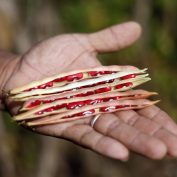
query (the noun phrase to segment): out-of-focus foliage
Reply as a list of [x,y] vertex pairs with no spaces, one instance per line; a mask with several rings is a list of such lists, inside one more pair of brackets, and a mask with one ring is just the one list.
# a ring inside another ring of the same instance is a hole
[[[177,96],[176,92],[177,84],[176,74],[177,60],[176,56],[177,46],[177,1],[175,0],[121,0],[71,0],[53,0],[49,1],[45,0],[0,0],[0,47],[5,49],[22,53],[26,51],[32,45],[39,40],[63,33],[74,32],[79,32],[86,33],[96,31],[105,27],[126,21],[133,20],[137,21],[143,26],[143,31],[141,39],[133,46],[121,51],[110,54],[103,54],[98,56],[104,65],[119,64],[125,64],[134,65],[141,68],[148,67],[152,80],[143,87],[160,93],[158,97],[162,100],[159,106],[168,112],[173,118],[177,120]],[[135,155],[132,156],[129,162],[125,163],[108,159],[87,151],[65,141],[37,135],[18,126],[10,121],[10,117],[5,114],[0,122],[0,138],[1,142],[0,149],[0,177],[26,177],[30,176],[45,177],[52,177],[59,176],[63,177],[80,176],[89,177],[93,176],[102,177],[142,177],[158,177],[173,177],[177,176],[176,169],[176,161],[168,160],[164,160],[157,162]]]

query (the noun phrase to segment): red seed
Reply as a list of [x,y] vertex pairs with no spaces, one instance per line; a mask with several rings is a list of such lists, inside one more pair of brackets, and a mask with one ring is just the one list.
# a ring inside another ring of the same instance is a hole
[[54,106],[44,109],[41,111],[39,111],[44,113],[45,112],[51,112],[55,110],[55,106]]
[[51,81],[47,83],[46,82],[46,87],[52,87],[53,86],[53,82]]
[[52,87],[53,86],[53,82],[51,80],[50,82],[40,85],[36,88],[40,89],[44,89],[48,87]]
[[40,112],[36,112],[35,115],[42,115],[43,113],[43,111],[38,111]]
[[55,100],[44,100],[41,102],[46,103],[50,103],[54,101]]
[[95,109],[90,109],[92,110],[85,111],[83,114],[85,115],[89,115],[95,113]]
[[41,101],[40,100],[36,100],[32,102],[26,107],[29,108],[34,107],[40,105],[41,103]]
[[89,91],[85,93],[81,93],[74,96],[76,97],[82,97],[92,95],[95,93],[93,91]]
[[94,91],[89,91],[85,93],[84,96],[87,96],[95,94],[94,93]]
[[92,86],[98,86],[99,85],[106,84],[107,81],[101,81],[103,82],[99,82],[91,85]]
[[92,109],[90,110],[89,110],[82,112],[72,115],[72,117],[82,116],[86,116],[91,115],[96,112],[94,111],[96,110]]
[[107,98],[103,98],[103,102],[109,102],[111,99],[111,97]]
[[100,110],[102,112],[111,112],[115,110],[117,108],[114,106],[111,106],[107,107],[101,107]]
[[43,112],[52,112],[54,109],[53,105],[52,107],[50,107],[46,109],[43,110]]
[[120,109],[125,108],[131,106],[129,105],[118,105],[117,104],[116,109]]
[[126,82],[128,83],[120,84],[116,85],[115,87],[116,89],[120,89],[124,87],[125,86],[126,87],[133,86],[133,83],[131,82]]
[[112,83],[116,80],[114,79],[112,79],[105,82],[109,83]]
[[68,109],[73,109],[81,107],[85,105],[84,101],[78,101],[80,102],[76,102],[68,103],[66,107]]
[[95,91],[96,94],[106,92],[111,91],[112,88],[110,87],[105,87],[97,89]]
[[66,76],[66,78],[65,79],[70,82],[75,80],[79,80],[83,78],[83,73],[79,73],[75,74]]
[[93,100],[87,100],[83,102],[87,105],[89,105],[93,104]]
[[86,95],[83,93],[79,93],[81,94],[74,95],[74,97],[82,97]]
[[105,74],[105,71],[91,71],[90,70],[89,75],[94,77],[95,76],[101,75]]
[[90,84],[90,86],[88,85],[85,86],[77,87],[78,89],[87,88],[91,86]]
[[68,105],[66,104],[60,104],[62,105],[57,105],[53,107],[54,110],[58,110],[66,107]]
[[116,89],[120,89],[124,87],[126,85],[122,84],[119,84],[115,86]]
[[132,82],[128,82],[124,84],[126,85],[124,86],[128,87],[133,86],[133,83]]
[[54,79],[53,82],[61,82],[65,81],[65,77],[61,77],[61,78]]
[[87,73],[89,74],[89,75],[93,77],[96,76],[100,75],[109,74],[116,73],[116,71],[91,71]]
[[66,119],[72,117],[68,115],[69,116],[64,116],[63,119]]
[[31,90],[40,89],[44,89],[48,87],[52,87],[53,85],[53,81],[51,81],[44,84],[40,85],[39,86],[28,89],[24,90],[24,92],[33,91]]
[[109,74],[117,73],[117,71],[99,71],[99,73],[100,75]]
[[86,105],[93,105],[103,102],[103,99],[96,99],[94,100],[88,100],[84,101]]
[[91,76],[97,76],[99,73],[96,71],[91,71],[87,73]]
[[106,81],[103,81],[101,82],[95,84],[98,85],[106,84]]
[[93,105],[98,104],[104,101],[101,99],[95,99],[90,101],[90,105]]
[[58,105],[47,108],[35,113],[36,115],[40,115],[44,113],[45,112],[51,112],[55,110],[58,110],[65,107],[67,105],[65,104],[61,104],[63,105]]
[[[100,75],[106,74],[107,71],[100,71],[98,72],[99,74]],[[110,71],[108,71],[108,72],[109,72]]]
[[131,74],[124,76],[120,77],[121,80],[130,79],[131,78],[135,78],[136,76],[136,74]]
[[104,71],[104,74],[110,74],[117,73],[115,71]]
[[45,89],[46,88],[46,84],[43,84],[37,87],[39,89]]
[[117,100],[117,97],[109,97],[107,98],[103,98],[103,102],[108,102],[113,100]]

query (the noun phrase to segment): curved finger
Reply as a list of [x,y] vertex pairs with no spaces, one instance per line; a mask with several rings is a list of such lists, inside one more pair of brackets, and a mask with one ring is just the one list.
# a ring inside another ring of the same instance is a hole
[[136,41],[139,37],[141,33],[141,29],[140,25],[134,22],[126,22],[128,23],[124,23],[107,28],[97,32],[93,33],[89,35],[88,36],[91,45],[96,51],[101,52],[106,52],[115,51],[126,47],[130,45]]
[[148,107],[140,110],[136,112],[139,112],[137,113],[152,120],[155,122],[156,122],[162,126],[162,127],[166,129],[170,132],[176,135],[177,135],[177,125],[174,121],[174,120],[170,118],[170,116],[159,108],[157,106],[153,105],[153,106]]
[[69,127],[63,132],[62,137],[70,140],[80,145],[88,148],[97,152],[98,153],[106,156],[124,161],[128,160],[128,157],[129,153],[127,148],[119,142],[109,137],[103,135],[97,132],[91,127],[88,125],[75,125],[70,127]]
[[170,133],[167,129],[162,128],[162,126],[152,120],[148,119],[147,118],[137,114],[135,111],[131,110],[129,111],[129,115],[127,118],[127,111],[124,111],[116,112],[116,115],[123,121],[128,124],[145,133],[155,137],[161,140],[166,145],[167,149],[169,155],[176,157],[177,155],[177,138],[174,134]]
[[165,156],[167,151],[166,147],[164,143],[158,139],[140,131],[137,129],[121,121],[118,117],[113,114],[104,114],[98,119],[94,125],[95,130],[117,140],[121,142],[128,148],[136,152],[144,155],[153,159],[159,159]]
[[167,130],[163,128],[159,129],[158,131],[154,133],[154,136],[158,138],[163,141],[166,145],[168,150],[168,153],[170,156],[177,157],[177,137],[173,134],[172,134]]
[[137,113],[136,111],[132,110],[128,110],[126,111],[121,111],[115,112],[115,115],[119,117],[122,121],[130,126],[134,127],[139,130],[150,135],[154,135],[152,134],[161,128],[161,125],[160,125],[155,122],[145,118]]
[[127,148],[119,142],[109,137],[107,137],[95,131],[90,125],[90,123],[93,118],[94,117],[89,117],[91,118],[77,120],[77,121],[51,125],[43,126],[36,128],[35,131],[42,134],[49,135],[54,137],[63,138],[72,141],[72,142],[81,146],[86,147],[98,153],[106,156],[124,161],[128,160],[129,152]]

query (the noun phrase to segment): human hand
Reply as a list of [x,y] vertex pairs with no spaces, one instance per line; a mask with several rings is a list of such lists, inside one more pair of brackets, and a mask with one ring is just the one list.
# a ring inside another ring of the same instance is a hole
[[[173,156],[177,156],[177,146],[176,142],[177,128],[176,124],[165,113],[155,106],[150,107],[137,111],[130,110],[128,111],[122,111],[112,114],[107,114],[100,116],[93,128],[89,125],[93,117],[92,117],[71,122],[39,127],[34,130],[37,132],[48,135],[67,139],[82,146],[84,146],[97,152],[104,155],[122,160],[128,160],[129,149],[154,159],[158,159],[164,157],[167,153]],[[62,35],[49,39],[38,44],[25,54],[21,56],[13,72],[9,78],[4,88],[5,91],[24,85],[34,80],[38,80],[56,74],[73,70],[82,69],[100,66],[101,65],[96,56],[98,52],[106,52],[115,51],[126,47],[133,43],[139,36],[141,32],[140,26],[135,23],[132,22],[118,25],[99,32],[90,34],[74,34]],[[12,113],[16,113],[16,110],[11,109],[7,101],[6,103]],[[133,68],[130,66],[121,66],[123,67],[128,67]]]

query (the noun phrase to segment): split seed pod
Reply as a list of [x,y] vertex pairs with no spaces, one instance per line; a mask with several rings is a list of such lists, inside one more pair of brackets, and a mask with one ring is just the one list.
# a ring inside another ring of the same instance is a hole
[[21,87],[13,89],[9,92],[9,96],[12,101],[23,102],[23,105],[16,116],[14,116],[14,121],[22,122],[28,126],[37,126],[58,123],[75,120],[90,116],[118,111],[120,110],[135,109],[139,109],[157,103],[155,102],[144,99],[157,93],[140,90],[129,90],[135,87],[150,80],[146,71],[148,69],[138,70],[140,69],[129,70],[125,69],[121,71],[119,66],[104,66],[101,67],[84,70],[73,71],[61,74],[38,81],[33,82]]

